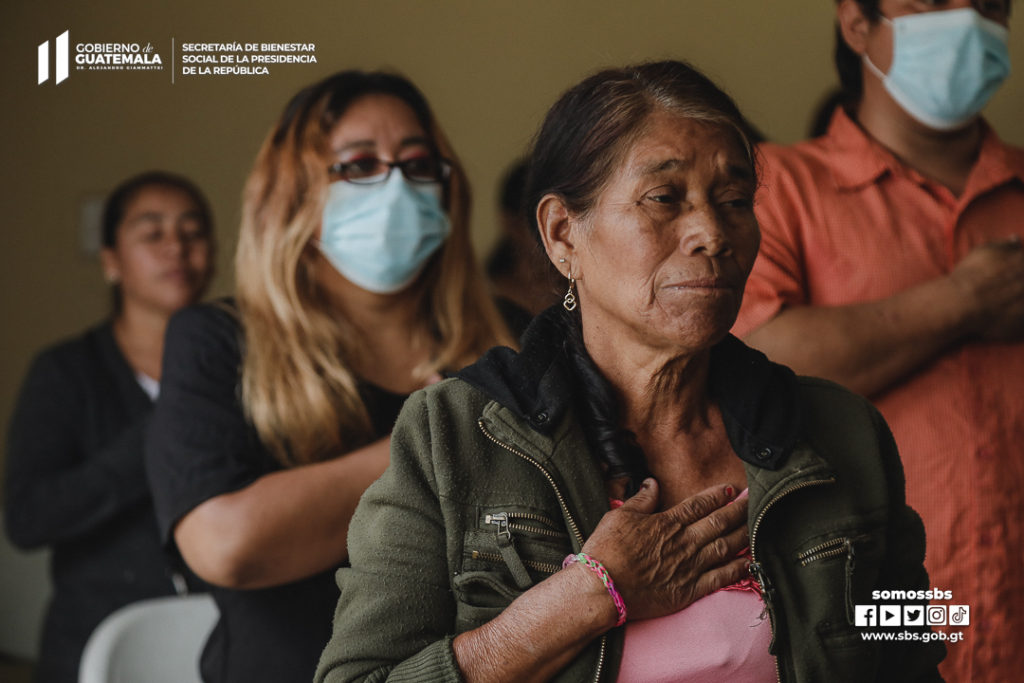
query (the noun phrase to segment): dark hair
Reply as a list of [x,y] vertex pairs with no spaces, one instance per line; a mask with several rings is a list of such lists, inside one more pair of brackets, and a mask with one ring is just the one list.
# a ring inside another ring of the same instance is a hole
[[[843,37],[841,29],[837,23],[835,29],[835,40],[834,61],[840,81],[843,95],[841,104],[849,107],[860,100],[863,86],[862,73],[862,58],[853,51],[846,43]],[[871,22],[876,22],[881,15],[879,8],[880,0],[856,0],[864,16]],[[837,4],[842,0],[836,0]]]
[[558,310],[564,334],[563,350],[569,362],[571,380],[573,384],[573,394],[580,402],[579,418],[591,449],[606,466],[605,476],[609,479],[624,476],[628,477],[625,494],[627,498],[638,492],[644,479],[650,475],[643,450],[639,445],[633,432],[620,426],[620,406],[612,386],[596,366],[586,349],[584,343],[580,316],[564,310]]
[[512,164],[506,171],[502,179],[500,187],[500,207],[506,214],[518,215],[524,213],[524,198],[529,167],[529,159],[520,159]]
[[827,133],[831,120],[836,109],[849,103],[847,95],[843,90],[837,88],[827,92],[821,99],[812,112],[808,133],[809,138],[817,138]]
[[[680,61],[661,61],[602,71],[582,81],[562,95],[548,113],[534,142],[526,191],[528,214],[534,229],[538,229],[535,208],[546,194],[557,194],[573,214],[586,214],[627,149],[642,133],[649,116],[660,109],[675,112],[684,117],[715,123],[734,129],[747,150],[752,172],[756,176],[754,153],[748,135],[749,127],[731,98],[692,66]],[[565,350],[574,374],[581,407],[581,418],[592,449],[606,465],[608,477],[628,475],[627,495],[635,492],[648,473],[644,455],[633,434],[619,426],[619,406],[610,383],[600,373],[584,347],[578,313],[565,316]]]
[[[529,169],[529,159],[520,159],[507,168],[500,184],[499,207],[504,215],[517,218],[515,225],[516,230],[529,230],[529,222],[525,220],[526,212],[524,198],[526,179]],[[509,277],[514,273],[521,256],[512,237],[503,233],[485,261],[485,272],[489,278]]]
[[194,183],[185,177],[164,171],[154,170],[138,174],[120,183],[108,196],[104,205],[102,219],[101,243],[103,247],[112,248],[116,246],[118,228],[123,220],[126,209],[142,190],[155,186],[177,189],[188,195],[194,204],[198,207],[202,222],[207,232],[212,234],[213,224],[212,213],[206,197]]

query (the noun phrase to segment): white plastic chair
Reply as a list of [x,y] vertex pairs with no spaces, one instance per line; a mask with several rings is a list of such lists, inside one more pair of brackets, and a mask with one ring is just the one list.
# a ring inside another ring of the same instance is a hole
[[[52,593],[49,569],[49,551],[45,549],[26,552],[15,548],[4,533],[0,532],[0,653],[26,660],[36,660],[39,656],[39,636],[43,628],[45,610]],[[0,525],[4,522],[0,511]]]
[[201,683],[199,668],[200,653],[220,613],[210,595],[187,595],[152,599],[130,604],[112,613],[94,630],[84,650],[79,670],[79,683]]

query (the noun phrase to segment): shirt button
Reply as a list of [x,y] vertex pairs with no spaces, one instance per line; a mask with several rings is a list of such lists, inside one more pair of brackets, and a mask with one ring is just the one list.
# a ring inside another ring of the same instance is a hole
[[773,450],[767,447],[761,449],[757,454],[757,458],[763,460],[770,458],[773,454]]
[[540,411],[533,416],[533,422],[537,424],[545,424],[548,420],[548,415],[545,411]]

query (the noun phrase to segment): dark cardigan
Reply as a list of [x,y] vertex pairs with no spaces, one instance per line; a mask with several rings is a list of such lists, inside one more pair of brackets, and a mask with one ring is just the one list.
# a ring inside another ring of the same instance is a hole
[[80,654],[95,625],[116,609],[137,600],[174,593],[173,572],[159,540],[143,465],[143,433],[153,405],[117,346],[109,321],[37,355],[23,384],[9,427],[4,498],[6,531],[12,542],[21,548],[52,547],[51,572],[54,591],[45,622],[37,680],[46,682],[77,681]]

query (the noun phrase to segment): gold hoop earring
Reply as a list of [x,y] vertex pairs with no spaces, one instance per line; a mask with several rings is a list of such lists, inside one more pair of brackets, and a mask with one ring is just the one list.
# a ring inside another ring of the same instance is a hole
[[563,299],[562,304],[565,310],[571,312],[577,308],[577,300],[573,290],[575,282],[574,278],[571,275],[571,271],[567,276],[569,280],[569,284],[568,289]]

